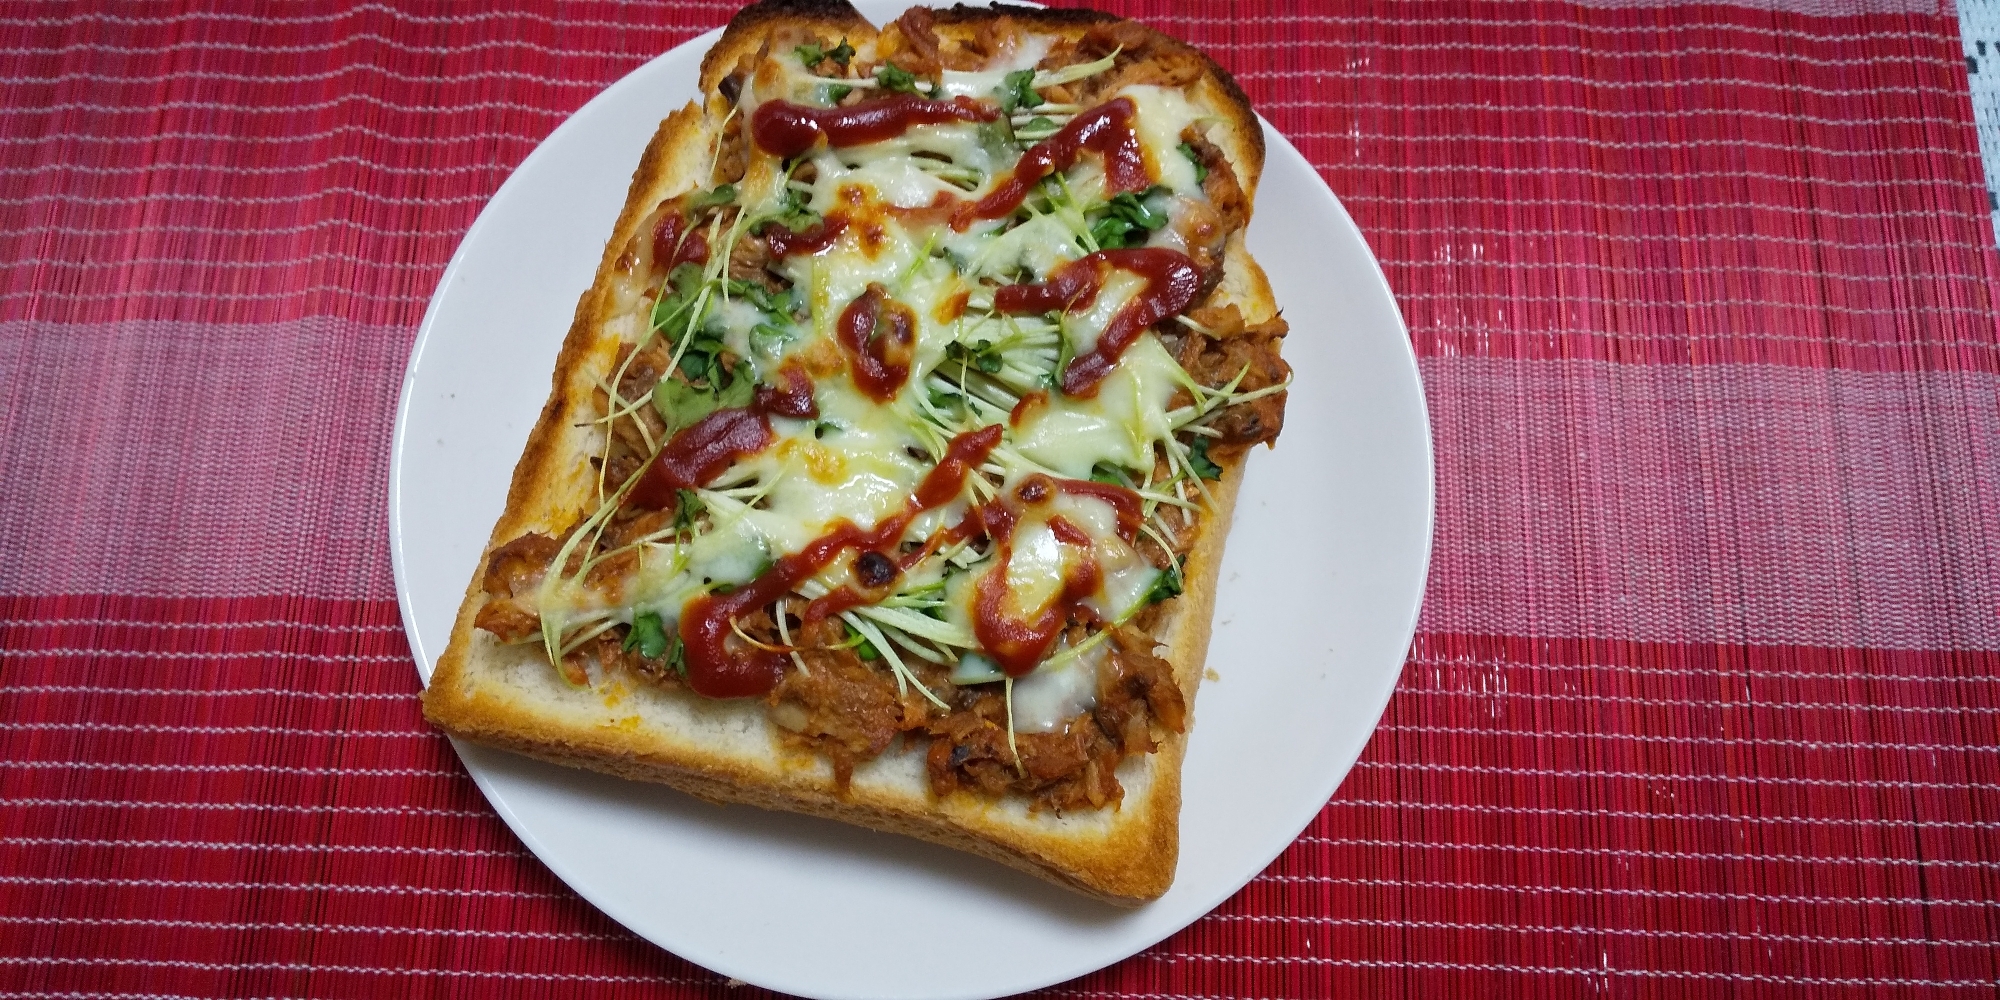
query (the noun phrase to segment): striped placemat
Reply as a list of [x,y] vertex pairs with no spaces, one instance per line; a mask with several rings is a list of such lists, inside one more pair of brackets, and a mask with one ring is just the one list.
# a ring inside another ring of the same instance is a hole
[[[1462,0],[1204,4],[1106,3],[1213,51],[1342,197],[1376,252],[1407,316],[1432,406],[1439,481],[1437,549],[1425,611],[1400,688],[1362,762],[1298,843],[1217,912],[1139,957],[1047,992],[1051,997],[1984,996],[2000,990],[2000,361],[1993,228],[1967,75],[1999,39],[1960,32],[1953,7],[1892,0],[1785,0],[1752,5]],[[649,57],[727,19],[728,3],[552,2],[470,8],[325,1],[273,6],[0,4],[0,785],[0,997],[752,996],[633,937],[568,891],[507,832],[420,713],[386,557],[388,432],[407,349],[444,262],[497,185],[569,112]]]

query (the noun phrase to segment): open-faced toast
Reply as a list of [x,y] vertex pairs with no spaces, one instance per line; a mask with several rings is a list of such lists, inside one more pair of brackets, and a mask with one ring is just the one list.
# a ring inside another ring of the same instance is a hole
[[1181,758],[1206,649],[1218,566],[1244,452],[1278,435],[1287,380],[1276,303],[1242,243],[1264,151],[1258,122],[1228,74],[1191,48],[1135,23],[1081,10],[917,8],[879,30],[839,0],[767,0],[742,10],[703,61],[702,96],[660,123],[561,351],[551,391],[423,702],[427,718],[451,734],[548,760],[671,785],[703,798],[816,814],[963,848],[1122,905],[1157,897],[1171,884],[1177,856]]

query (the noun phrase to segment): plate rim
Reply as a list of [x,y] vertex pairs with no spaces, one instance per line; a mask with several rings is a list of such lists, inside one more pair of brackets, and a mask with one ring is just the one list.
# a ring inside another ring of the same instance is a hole
[[[716,27],[693,37],[632,68],[572,112],[521,161],[487,201],[458,244],[435,286],[407,358],[392,429],[388,496],[391,561],[399,611],[420,680],[427,688],[440,648],[425,649],[408,580],[403,492],[414,394],[420,367],[447,306],[448,293],[481,235],[498,224],[492,208],[525,183],[531,167],[556,154],[549,151],[584,126],[577,124],[596,108],[600,112],[641,81],[659,63],[676,58],[682,50],[711,47],[724,30]],[[1373,249],[1337,194],[1287,137],[1259,114],[1267,146],[1283,150],[1277,158],[1266,152],[1266,167],[1286,153],[1302,165],[1366,256],[1369,293],[1387,305],[1395,328],[1397,375],[1413,388],[1422,462],[1421,557],[1398,646],[1407,652],[1419,622],[1433,557],[1436,528],[1436,473],[1433,428],[1421,371],[1402,310]],[[1083,968],[1066,967],[994,990],[939,991],[944,997],[990,997],[1043,988],[1117,964],[1194,924],[1241,890],[1291,846],[1336,793],[1374,737],[1398,683],[1392,678],[1369,709],[1369,733],[1337,767],[1326,769],[1309,809],[1300,795],[1302,819],[1273,825],[1287,831],[1254,852],[1257,862],[1242,881],[1230,881],[1187,906],[1187,915],[1127,946],[1118,944]],[[495,774],[471,764],[470,753],[486,752],[454,738],[449,741],[489,805],[530,852],[571,891],[642,940],[710,971],[776,989],[798,989],[768,980],[755,969],[741,968],[732,956],[698,955],[670,947],[626,918],[625,905],[582,887],[568,855],[549,846],[517,810],[517,803],[494,789]],[[861,0],[856,6],[911,6],[900,0]]]

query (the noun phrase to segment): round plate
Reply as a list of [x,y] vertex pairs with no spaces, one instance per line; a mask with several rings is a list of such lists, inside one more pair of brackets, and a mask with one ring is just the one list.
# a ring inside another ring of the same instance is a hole
[[[1433,498],[1427,417],[1415,362],[1393,297],[1360,233],[1305,159],[1267,125],[1268,161],[1248,239],[1292,325],[1284,354],[1297,371],[1280,448],[1251,457],[1222,571],[1208,669],[1185,762],[1181,857],[1175,886],[1160,900],[1132,911],[1115,909],[967,854],[826,821],[744,807],[718,808],[658,786],[622,781],[460,743],[465,765],[501,816],[533,852],[578,893],[637,934],[708,969],[776,990],[822,998],[984,998],[1025,991],[1088,973],[1139,951],[1196,920],[1257,875],[1323,807],[1366,743],[1396,681],[1413,630],[1429,558]],[[527,158],[483,210],[443,275],[413,349],[398,410],[391,478],[391,542],[401,609],[418,667],[427,680],[504,499],[514,464],[545,399],[560,343],[626,195],[630,174],[660,119],[695,94],[700,57],[720,34],[712,31],[644,65],[588,103]],[[901,13],[901,2],[859,4],[879,24]]]

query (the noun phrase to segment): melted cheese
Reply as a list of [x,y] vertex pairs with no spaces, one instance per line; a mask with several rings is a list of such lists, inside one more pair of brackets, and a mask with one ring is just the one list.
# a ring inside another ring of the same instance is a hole
[[1015,681],[1013,687],[1013,729],[1022,733],[1044,733],[1060,731],[1072,718],[1096,706],[1098,666],[1105,653],[1101,645],[1079,656],[1064,657],[1064,662],[1040,668]]
[[1202,116],[1180,90],[1147,85],[1135,85],[1122,88],[1117,95],[1132,99],[1137,110],[1135,129],[1159,183],[1178,193],[1195,193],[1201,190],[1193,162],[1179,152],[1182,133]]
[[977,98],[992,98],[1010,73],[1022,70],[1032,70],[1046,56],[1054,41],[1052,36],[1025,35],[1021,37],[1014,51],[987,70],[972,72],[943,70],[939,90],[934,96],[945,99],[961,96]]
[[1104,621],[1121,622],[1150,594],[1159,572],[1146,558],[1117,534],[1116,510],[1103,499],[1061,492],[1053,504],[1055,512],[1085,531],[1092,539],[1091,557],[1098,567],[1100,579],[1097,589],[1083,601],[1084,605]]
[[1095,350],[1101,335],[1118,313],[1148,286],[1146,280],[1138,275],[1122,271],[1111,271],[1102,288],[1088,308],[1067,315],[1062,326],[1072,355],[1081,355]]
[[1047,406],[1034,409],[1012,433],[1014,445],[1025,457],[1072,478],[1088,478],[1096,462],[1111,462],[1125,468],[1151,469],[1151,447],[1173,433],[1165,412],[1178,384],[1179,368],[1150,331],[1136,341],[1110,375],[1103,380],[1095,397],[1084,400],[1055,394]]
[[1072,229],[1054,215],[1040,215],[1004,232],[999,232],[1000,222],[977,225],[964,234],[941,233],[940,243],[958,260],[963,261],[967,274],[974,277],[1011,281],[1023,271],[1040,279],[1061,264],[1082,257],[1086,252]]
[[842,519],[869,530],[883,518],[898,512],[930,466],[910,453],[924,445],[900,406],[875,406],[864,395],[830,381],[815,392],[821,414],[819,424],[792,422],[798,428],[783,435],[773,447],[741,463],[741,467],[755,470],[760,481],[770,485],[763,507],[745,513],[777,552],[796,552]]

